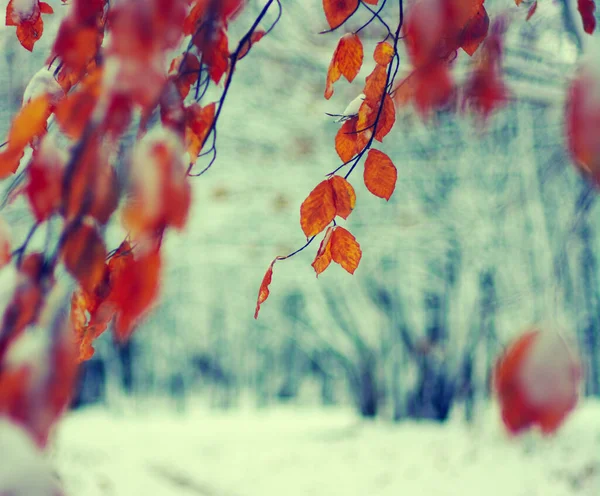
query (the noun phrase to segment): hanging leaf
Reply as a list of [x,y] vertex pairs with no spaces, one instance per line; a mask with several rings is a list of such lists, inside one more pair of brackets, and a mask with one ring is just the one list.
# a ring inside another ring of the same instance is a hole
[[341,160],[345,163],[350,161],[359,151],[357,141],[357,117],[354,117],[345,121],[337,132],[335,140],[335,148]]
[[329,179],[333,190],[334,202],[336,210],[336,215],[346,219],[355,207],[356,199],[356,195],[353,187],[346,179],[338,175],[334,175]]
[[104,275],[104,262],[107,254],[103,240],[90,219],[86,219],[83,223],[70,231],[67,236],[61,251],[62,257],[66,267],[69,272],[78,282],[85,291],[92,293],[102,280]]
[[312,264],[311,264],[315,271],[317,276],[323,272],[330,264],[332,260],[331,249],[330,250],[331,241],[331,237],[334,229],[333,227],[329,227],[321,243],[318,251],[316,255],[315,259]]
[[385,67],[390,64],[393,59],[394,55],[394,47],[387,42],[384,41],[377,44],[374,53],[374,59],[377,64]]
[[332,183],[328,180],[324,180],[315,187],[301,205],[300,212],[300,221],[302,229],[307,238],[317,235],[327,227],[332,221],[336,214],[336,208]]
[[353,235],[344,228],[337,226],[331,235],[330,247],[332,260],[341,265],[345,270],[353,275],[359,264],[362,254],[360,246]]
[[270,293],[269,286],[272,280],[273,269],[276,260],[272,261],[264,277],[259,290],[255,312],[254,317],[257,320],[260,309],[261,304],[265,302],[268,297]]
[[485,7],[482,5],[474,17],[469,20],[459,36],[459,46],[470,56],[472,56],[486,37],[489,29],[489,18]]
[[394,191],[397,178],[397,170],[390,158],[384,153],[378,150],[371,149],[368,154],[364,169],[364,181],[367,188],[375,196],[389,200]]
[[581,16],[583,24],[584,31],[588,34],[593,34],[596,26],[595,12],[596,8],[594,0],[577,0],[577,6]]
[[396,111],[394,103],[389,94],[385,94],[382,107],[380,114],[375,133],[375,139],[382,142],[384,137],[389,133],[395,124],[396,116]]
[[359,4],[359,0],[323,0],[323,7],[329,25],[331,29],[335,29],[342,25],[349,17],[351,17],[358,8]]
[[342,37],[339,41],[331,61],[328,69],[325,94],[325,98],[328,99],[333,95],[333,85],[342,75],[346,78],[348,82],[352,82],[359,73],[362,66],[364,55],[362,43],[357,34],[349,33]]

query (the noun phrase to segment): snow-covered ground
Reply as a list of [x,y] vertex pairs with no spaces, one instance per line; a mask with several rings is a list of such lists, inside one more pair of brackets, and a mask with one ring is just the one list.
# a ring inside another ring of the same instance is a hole
[[588,402],[578,407],[555,437],[544,439],[533,433],[517,439],[509,439],[503,432],[494,407],[482,412],[470,428],[456,418],[446,425],[410,422],[398,423],[360,421],[349,411],[282,407],[260,411],[247,410],[225,413],[193,407],[183,414],[168,413],[164,408],[146,406],[127,413],[112,413],[96,408],[71,414],[60,424],[52,455],[68,495],[87,496],[105,495],[142,496],[202,495],[207,496],[355,496],[600,496],[600,402]]

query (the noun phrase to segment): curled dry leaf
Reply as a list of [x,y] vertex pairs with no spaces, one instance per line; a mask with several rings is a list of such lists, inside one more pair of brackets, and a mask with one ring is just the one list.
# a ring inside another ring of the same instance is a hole
[[334,227],[329,227],[319,247],[319,249],[314,260],[312,264],[311,264],[315,271],[317,276],[323,272],[330,264],[332,260],[330,245],[331,237]]
[[344,228],[337,226],[331,235],[330,246],[332,260],[342,266],[345,270],[353,275],[358,266],[362,256],[362,252],[360,246],[353,235]]
[[349,17],[351,17],[358,8],[359,4],[359,0],[323,0],[323,7],[327,21],[331,29],[335,29],[342,25]]
[[261,304],[265,302],[268,297],[270,293],[269,286],[272,280],[273,269],[276,259],[272,261],[266,273],[260,286],[257,301],[254,317],[257,320],[260,309]]
[[364,181],[367,188],[375,196],[389,200],[394,191],[397,178],[397,170],[390,158],[384,153],[378,150],[371,149],[368,154],[364,169]]
[[343,76],[350,82],[354,80],[360,71],[364,58],[363,45],[357,34],[349,33],[342,37],[339,41],[331,61],[328,69],[325,94],[325,98],[328,99],[333,95],[333,84]]
[[258,30],[253,32],[251,36],[244,44],[238,54],[237,59],[240,60],[246,56],[250,50],[253,45],[259,41],[265,36],[266,32],[263,30]]

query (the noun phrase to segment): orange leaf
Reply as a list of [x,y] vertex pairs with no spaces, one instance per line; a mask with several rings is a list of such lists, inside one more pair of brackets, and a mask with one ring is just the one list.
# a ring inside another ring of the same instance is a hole
[[188,52],[174,59],[170,65],[169,74],[175,78],[176,85],[183,99],[185,99],[190,91],[190,87],[197,82],[200,73],[201,65],[197,56]]
[[332,184],[329,180],[324,180],[315,187],[301,205],[300,212],[300,220],[301,226],[307,238],[314,236],[321,232],[334,218],[336,214],[336,209]]
[[185,144],[187,150],[190,156],[191,162],[195,162],[200,154],[205,141],[213,123],[216,110],[216,105],[214,102],[204,107],[194,103],[185,109],[186,115]]
[[377,4],[379,0],[363,0],[364,3],[372,5],[377,5]]
[[359,4],[359,0],[323,0],[323,7],[329,25],[331,29],[335,29],[342,25],[349,17],[351,17],[358,8]]
[[362,252],[358,243],[355,238],[350,232],[343,228],[338,226],[333,231],[331,238],[331,254],[333,261],[341,265],[345,270],[351,274],[354,273],[358,266],[362,256]]
[[13,120],[8,139],[10,148],[23,149],[32,139],[41,135],[46,131],[46,122],[50,114],[50,103],[48,95],[44,94],[31,100],[24,106]]
[[342,37],[339,41],[329,66],[328,70],[325,94],[325,98],[329,99],[333,93],[333,84],[343,75],[350,83],[354,80],[360,71],[363,61],[364,55],[362,43],[357,35],[352,33],[348,33]]
[[364,91],[366,97],[364,101],[368,101],[373,108],[375,102],[380,101],[381,98],[386,89],[387,77],[387,72],[386,67],[378,64],[369,76],[367,76]]
[[364,179],[367,189],[375,196],[389,200],[394,191],[397,178],[397,172],[396,168],[388,156],[384,153],[378,150],[373,149],[369,151],[364,170]]
[[385,136],[389,133],[395,124],[396,114],[395,106],[393,101],[389,94],[386,94],[383,101],[383,105],[380,113],[379,120],[377,124],[377,128],[375,134],[375,139],[381,142]]
[[394,49],[392,45],[386,42],[381,42],[377,44],[374,53],[374,59],[376,63],[385,67],[392,61],[394,54]]
[[329,227],[321,243],[318,251],[316,255],[315,259],[312,264],[311,264],[315,271],[317,276],[325,270],[330,264],[332,260],[331,252],[330,248],[331,236],[333,232],[333,228]]
[[353,117],[343,123],[336,135],[335,144],[336,151],[343,162],[345,163],[349,161],[358,153],[356,128],[358,117]]
[[259,41],[265,36],[266,32],[263,30],[259,30],[253,32],[251,36],[242,47],[237,57],[238,60],[240,60],[246,56],[253,45]]
[[113,283],[113,290],[109,298],[110,301],[115,303],[117,307],[117,316],[113,328],[116,339],[122,342],[128,339],[133,331],[136,324],[148,310],[159,294],[161,263],[160,252],[153,250],[148,253],[131,257],[124,258],[125,266],[115,275]]
[[67,269],[79,283],[84,290],[91,293],[102,280],[104,275],[104,262],[107,255],[103,240],[92,222],[89,218],[70,232],[69,232],[62,248],[62,257]]
[[10,231],[9,227],[4,218],[0,217],[0,267],[2,267],[8,263],[11,259],[11,246]]
[[261,304],[265,302],[268,297],[270,293],[269,286],[272,280],[273,269],[276,260],[272,261],[264,277],[259,290],[255,312],[254,317],[257,320],[260,309]]
[[345,219],[350,215],[355,206],[356,200],[356,195],[353,187],[346,179],[338,175],[334,175],[329,180],[332,186],[335,206],[337,215]]

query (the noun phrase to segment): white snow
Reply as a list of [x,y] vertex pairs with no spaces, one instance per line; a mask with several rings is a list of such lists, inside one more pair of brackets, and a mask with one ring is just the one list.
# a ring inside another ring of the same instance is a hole
[[38,4],[38,0],[13,0],[12,4],[13,8],[13,22],[19,23],[23,20],[29,19],[33,15],[34,9]]
[[345,118],[353,116],[357,114],[362,104],[366,97],[365,93],[361,93],[354,99],[350,102],[342,114],[340,118],[334,122],[340,122]]
[[45,94],[49,95],[51,101],[55,102],[63,96],[64,92],[54,77],[54,68],[49,69],[46,67],[42,67],[32,78],[27,85],[24,92],[22,101],[24,105],[35,98]]
[[0,496],[59,496],[61,493],[51,465],[43,454],[37,448],[26,432],[20,427],[5,419],[0,417]]
[[135,411],[117,414],[96,408],[69,414],[60,425],[54,454],[67,494],[130,496],[134,494],[160,496],[190,495],[235,496],[388,496],[592,496],[600,493],[600,403],[588,402],[577,409],[555,437],[545,439],[535,434],[511,440],[502,431],[495,408],[485,410],[470,428],[455,418],[445,426],[424,422],[391,423],[359,421],[351,412],[339,409],[323,410],[283,407],[259,411],[215,412],[194,406],[184,414],[167,413],[156,405],[140,404]]

